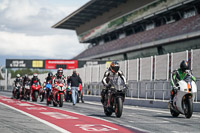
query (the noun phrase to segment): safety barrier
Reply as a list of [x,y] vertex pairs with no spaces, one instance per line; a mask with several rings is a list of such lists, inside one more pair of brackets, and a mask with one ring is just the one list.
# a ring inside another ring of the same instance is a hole
[[[194,50],[181,52],[149,57],[135,59],[122,61],[119,61],[120,65],[120,70],[122,70],[128,81],[129,85],[129,89],[127,93],[128,97],[151,99],[160,99],[164,100],[169,99],[171,87],[169,82],[171,78],[171,72],[175,69],[179,68],[179,65],[182,60],[188,60],[191,65],[191,68],[195,77],[200,80],[200,49],[196,49]],[[101,81],[106,70],[106,64],[94,65],[90,64],[78,69],[77,70],[85,86],[85,94],[89,92],[94,95],[100,95],[101,90],[103,87]],[[72,74],[73,70],[64,70],[64,75],[68,76]],[[40,81],[44,81],[47,74],[43,74],[39,75]],[[11,86],[11,83],[13,83],[14,79],[8,80],[8,86]],[[197,98],[194,100],[199,101],[200,99],[200,94],[198,91]],[[199,89],[200,83],[198,80],[197,85]],[[4,82],[0,82],[1,87],[5,85],[1,85]]]
[[[169,100],[170,98],[171,85],[169,81],[129,81],[129,89],[127,90],[126,97],[142,99],[162,100]],[[91,95],[99,96],[101,95],[101,91],[104,87],[102,83],[92,83],[88,84],[85,84],[84,87],[84,94]],[[198,89],[197,93],[194,100],[195,102],[199,102],[200,100],[200,89]],[[197,84],[198,87],[200,84],[200,80],[199,80],[196,82]]]

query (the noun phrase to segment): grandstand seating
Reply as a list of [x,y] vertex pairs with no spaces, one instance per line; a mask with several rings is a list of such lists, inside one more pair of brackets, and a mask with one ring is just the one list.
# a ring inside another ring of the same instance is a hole
[[109,42],[106,43],[102,45],[98,45],[94,47],[87,49],[81,53],[77,56],[74,58],[81,58],[94,56],[100,54],[118,50],[126,48],[133,46],[139,45],[150,42],[168,38],[173,37],[179,35],[187,34],[188,33],[198,31],[200,30],[200,16],[198,13],[198,15],[180,20],[175,22],[163,25],[147,31],[139,32],[140,33],[133,34],[124,38],[119,39]]

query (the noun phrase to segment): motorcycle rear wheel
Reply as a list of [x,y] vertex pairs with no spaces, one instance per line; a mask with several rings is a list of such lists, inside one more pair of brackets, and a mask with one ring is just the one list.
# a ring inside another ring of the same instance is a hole
[[79,103],[79,91],[77,94],[77,103]]
[[104,108],[104,112],[106,116],[111,116],[112,114],[112,112],[107,110],[108,109]]
[[194,100],[190,99],[186,99],[185,103],[185,107],[186,107],[184,111],[186,119],[187,118],[191,118],[191,117],[193,113],[193,102],[192,101]]
[[53,106],[56,107],[57,107],[57,103],[53,101]]
[[173,117],[178,117],[179,115],[180,114],[175,111],[170,107],[170,112]]
[[116,117],[120,118],[122,114],[123,109],[123,105],[121,97],[119,97],[118,99],[117,97],[117,102],[115,108],[115,113]]

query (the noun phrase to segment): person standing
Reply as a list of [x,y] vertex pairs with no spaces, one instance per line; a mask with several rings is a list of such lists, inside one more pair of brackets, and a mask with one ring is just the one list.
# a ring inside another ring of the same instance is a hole
[[76,104],[78,91],[79,84],[82,84],[82,80],[81,79],[77,74],[75,70],[74,69],[72,76],[71,75],[67,82],[69,83],[67,84],[71,83],[72,98],[73,105],[75,105]]

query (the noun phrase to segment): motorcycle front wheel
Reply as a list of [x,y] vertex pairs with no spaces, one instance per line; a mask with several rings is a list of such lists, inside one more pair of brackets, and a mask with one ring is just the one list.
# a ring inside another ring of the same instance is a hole
[[186,119],[187,118],[191,118],[191,117],[193,113],[193,100],[191,99],[186,99],[185,102],[185,107],[184,111]]
[[117,98],[115,109],[115,111],[116,117],[120,118],[122,114],[123,108],[123,103],[121,97]]
[[62,107],[63,105],[63,94],[60,94],[59,97],[59,107]]
[[37,102],[38,92],[39,91],[35,91],[34,94],[34,101]]

